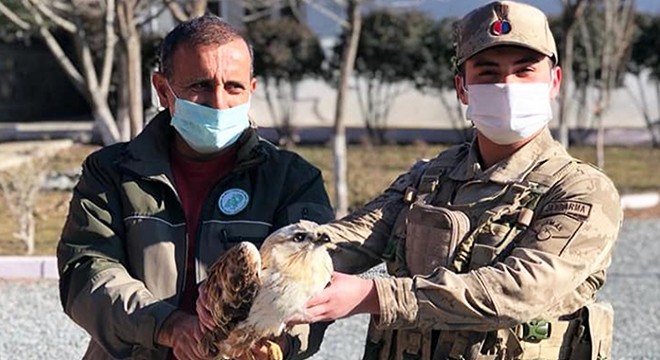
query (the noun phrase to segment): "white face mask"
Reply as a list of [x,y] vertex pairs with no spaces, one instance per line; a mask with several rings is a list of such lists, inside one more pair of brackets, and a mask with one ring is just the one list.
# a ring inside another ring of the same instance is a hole
[[552,112],[550,100],[550,83],[513,83],[509,84],[498,83],[494,84],[471,84],[468,93],[468,105],[466,117],[473,122],[478,131],[490,140],[499,145],[508,145],[525,139],[542,129],[552,119]]

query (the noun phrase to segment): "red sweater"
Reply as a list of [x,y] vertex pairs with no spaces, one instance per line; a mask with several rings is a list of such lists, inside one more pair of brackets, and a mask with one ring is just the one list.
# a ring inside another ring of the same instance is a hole
[[186,271],[184,291],[179,308],[189,313],[196,315],[195,306],[198,294],[195,272],[196,242],[202,207],[209,193],[222,177],[226,175],[234,166],[236,158],[236,147],[233,146],[210,159],[206,159],[202,161],[186,158],[175,150],[171,150],[171,167],[177,191],[181,200],[186,222],[188,241],[188,247],[186,263]]

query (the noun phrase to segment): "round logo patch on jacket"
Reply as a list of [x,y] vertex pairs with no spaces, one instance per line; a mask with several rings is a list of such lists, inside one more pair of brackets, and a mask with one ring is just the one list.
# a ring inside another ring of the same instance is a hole
[[218,203],[219,208],[221,212],[227,215],[234,215],[240,212],[245,209],[249,201],[249,196],[244,190],[236,188],[226,190],[219,198]]

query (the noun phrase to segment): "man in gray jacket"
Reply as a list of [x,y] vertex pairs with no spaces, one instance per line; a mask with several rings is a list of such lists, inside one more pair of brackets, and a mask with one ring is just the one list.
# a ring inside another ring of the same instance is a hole
[[[257,83],[252,74],[252,56],[248,43],[232,28],[216,16],[204,16],[179,25],[168,34],[162,44],[160,70],[153,75],[153,83],[166,110],[157,115],[134,140],[100,149],[85,160],[81,178],[74,190],[69,213],[57,250],[60,278],[60,295],[65,312],[92,336],[85,359],[204,359],[196,346],[200,336],[200,328],[195,310],[198,283],[205,279],[207,268],[225,251],[242,240],[259,244],[274,230],[303,218],[323,223],[333,218],[320,171],[294,153],[278,149],[258,137],[248,118],[250,100]],[[284,343],[293,355],[303,346],[305,339],[288,336]]]

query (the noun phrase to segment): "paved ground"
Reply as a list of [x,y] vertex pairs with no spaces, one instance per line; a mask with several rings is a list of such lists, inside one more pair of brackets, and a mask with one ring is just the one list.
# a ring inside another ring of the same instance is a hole
[[[624,224],[606,284],[599,297],[612,303],[615,309],[614,360],[660,360],[660,261],[660,243],[656,237],[660,232],[660,220],[628,220]],[[57,283],[53,280],[28,281],[0,280],[0,359],[80,359],[89,336],[64,316],[59,305]],[[319,360],[334,359],[351,360],[360,359],[366,324],[366,317],[356,317],[335,323],[329,330],[321,351],[312,359]]]
[[[28,261],[17,261],[30,268],[18,269],[12,268],[0,258],[0,360],[17,359],[77,359],[81,357],[89,336],[74,324],[61,312],[56,280],[2,280],[3,273],[9,277],[54,278],[52,259],[38,259],[41,263],[25,265]],[[660,256],[660,246],[656,234],[660,233],[660,219],[626,221],[616,252],[607,284],[601,293],[601,298],[612,302],[616,309],[615,328],[614,359],[660,359],[660,264],[657,260]],[[366,317],[357,317],[338,322],[328,330],[327,338],[321,350],[313,359],[359,359],[362,352],[362,342],[366,328]],[[0,167],[16,166],[29,157],[30,152],[49,152],[72,145],[69,140],[10,143],[0,143]],[[15,263],[17,259],[9,259]]]

